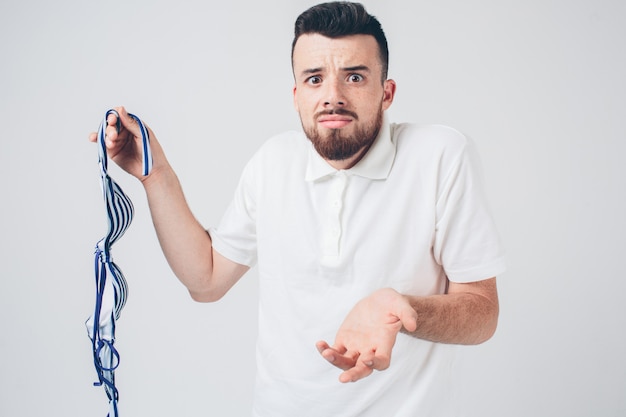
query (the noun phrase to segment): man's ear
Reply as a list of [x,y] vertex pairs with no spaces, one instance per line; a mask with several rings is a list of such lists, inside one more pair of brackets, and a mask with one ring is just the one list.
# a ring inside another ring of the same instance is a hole
[[299,107],[297,101],[297,87],[298,86],[294,85],[293,90],[293,103],[295,110],[299,112]]
[[395,96],[396,88],[396,84],[394,80],[390,79],[384,81],[383,86],[384,91],[382,106],[383,110],[387,110],[391,105]]

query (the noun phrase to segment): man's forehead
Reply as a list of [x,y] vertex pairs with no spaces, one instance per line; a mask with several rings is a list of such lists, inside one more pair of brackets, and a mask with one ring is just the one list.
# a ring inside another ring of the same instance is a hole
[[343,64],[350,65],[364,65],[373,66],[378,59],[378,46],[373,36],[367,35],[353,35],[336,38],[330,38],[319,34],[318,33],[301,35],[295,44],[293,57],[294,61],[294,67],[299,66],[321,65],[324,61],[333,60],[341,60]]

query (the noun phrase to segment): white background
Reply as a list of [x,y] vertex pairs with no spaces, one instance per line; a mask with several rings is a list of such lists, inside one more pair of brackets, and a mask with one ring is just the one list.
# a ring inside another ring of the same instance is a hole
[[[0,416],[106,416],[107,402],[103,389],[91,386],[95,379],[85,321],[93,309],[93,246],[104,234],[106,225],[99,185],[95,146],[87,141],[108,108],[122,104],[145,120],[156,132],[180,178],[193,211],[206,227],[216,224],[229,200],[243,164],[267,137],[300,125],[291,100],[290,46],[294,18],[315,2],[282,0],[219,2],[195,1],[1,1],[0,6],[0,262]],[[464,365],[459,369],[469,416],[622,416],[626,414],[626,313],[624,272],[626,213],[624,168],[626,99],[626,3],[620,0],[452,0],[430,1],[372,0],[363,2],[385,27],[391,50],[390,76],[398,82],[398,96],[390,111],[391,120],[448,124],[474,137],[481,153],[492,207],[508,252],[508,272],[500,277],[501,319],[497,335],[484,345],[461,349]],[[112,251],[130,284],[129,301],[118,324],[117,345],[123,360],[117,373],[122,416],[248,416],[253,386],[257,287],[254,269],[219,304],[194,304],[168,268],[158,246],[140,184],[114,168],[112,174],[136,204],[135,223]]]

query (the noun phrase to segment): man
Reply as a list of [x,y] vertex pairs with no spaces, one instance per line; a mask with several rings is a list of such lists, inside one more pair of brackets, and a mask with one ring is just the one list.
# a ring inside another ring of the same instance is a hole
[[137,127],[124,108],[118,108],[123,128],[116,133],[114,115],[108,119],[107,146],[110,157],[144,184],[157,234],[169,264],[196,301],[208,302],[220,299],[252,265],[258,264],[260,284],[259,331],[254,416],[454,416],[450,372],[455,344],[478,344],[490,338],[497,327],[498,303],[495,276],[504,270],[503,256],[486,205],[471,143],[461,134],[448,127],[390,123],[385,116],[397,90],[395,82],[387,78],[388,54],[386,38],[378,21],[359,4],[338,2],[314,6],[297,18],[292,51],[294,108],[299,112],[304,133],[290,132],[269,139],[245,167],[233,201],[218,227],[206,231],[192,215],[175,174],[151,131],[154,166],[150,176],[141,176]]

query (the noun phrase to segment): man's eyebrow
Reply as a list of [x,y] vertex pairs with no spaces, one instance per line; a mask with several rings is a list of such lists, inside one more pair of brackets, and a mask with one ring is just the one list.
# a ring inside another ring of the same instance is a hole
[[320,67],[318,68],[312,68],[303,70],[301,73],[302,76],[318,73],[322,71],[324,69]]
[[[346,72],[357,72],[359,71],[364,72],[371,72],[370,68],[368,66],[364,65],[357,65],[353,66],[345,67],[341,68],[341,71]],[[325,69],[321,67],[315,67],[317,68],[312,68],[306,69],[301,72],[301,75],[304,76],[319,73],[321,72]]]
[[342,68],[342,71],[347,72],[359,71],[370,72],[370,68],[368,66],[364,65],[359,65],[355,66],[347,67]]

